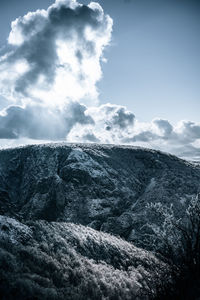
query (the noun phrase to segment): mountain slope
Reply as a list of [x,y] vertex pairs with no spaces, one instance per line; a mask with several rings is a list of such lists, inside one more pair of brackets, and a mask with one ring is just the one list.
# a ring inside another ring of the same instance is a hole
[[34,221],[22,223],[8,217],[0,216],[0,295],[2,300],[19,299],[43,299],[54,300],[75,299],[79,300],[84,299],[117,299],[125,300],[132,299],[152,299],[160,293],[164,291],[163,287],[169,290],[172,286],[171,270],[166,264],[160,261],[147,251],[137,248],[125,241],[116,237],[79,225],[68,223],[56,222]]
[[189,200],[197,193],[200,182],[200,166],[185,161],[173,156],[156,151],[125,146],[82,144],[52,144],[28,146],[20,148],[0,150],[0,213],[17,219],[32,220],[43,219],[49,221],[65,221],[88,225],[96,229],[119,235],[130,241],[138,241],[139,233],[145,222],[145,207],[148,202],[161,202],[167,204],[173,203],[176,213],[180,216],[185,209]]

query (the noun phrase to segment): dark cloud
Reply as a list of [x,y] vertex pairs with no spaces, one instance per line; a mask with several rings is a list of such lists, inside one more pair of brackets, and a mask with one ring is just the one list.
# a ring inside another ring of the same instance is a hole
[[68,124],[68,128],[70,129],[77,123],[83,125],[91,124],[94,125],[94,121],[92,117],[88,115],[86,115],[86,112],[87,108],[83,105],[82,105],[77,102],[71,102],[67,107],[65,110],[67,111],[65,119]]
[[153,121],[156,126],[160,129],[161,133],[165,138],[169,137],[170,133],[171,135],[173,131],[173,126],[170,124],[168,120],[158,119],[156,119]]
[[112,119],[113,121],[113,125],[117,125],[118,126],[122,129],[124,129],[128,126],[129,126],[133,125],[135,116],[134,115],[134,114],[129,111],[126,111],[124,107],[121,107],[121,108],[117,110]]
[[181,140],[183,140],[185,142],[192,142],[196,140],[196,139],[200,139],[200,124],[197,124],[193,122],[189,121],[182,121],[180,124],[179,131],[180,136],[181,134]]
[[160,138],[161,137],[156,134],[150,131],[143,131],[139,133],[134,135],[135,136],[123,138],[123,142],[126,143],[130,143],[139,141],[140,142],[150,142],[156,140]]
[[24,137],[32,139],[51,140],[64,140],[69,132],[73,127],[74,125],[79,124],[83,125],[90,124],[94,124],[93,119],[85,114],[86,107],[82,105],[77,102],[73,102],[66,106],[64,110],[48,110],[44,107],[38,105],[22,107],[18,106],[11,106],[6,109],[0,117],[0,139],[17,139],[21,137]]
[[[40,74],[46,77],[46,83],[51,84],[55,80],[56,69],[59,62],[57,51],[56,41],[59,39],[64,40],[72,40],[74,32],[75,31],[79,40],[81,41],[81,46],[87,48],[87,52],[92,55],[95,50],[95,43],[91,41],[87,41],[85,37],[84,31],[87,26],[96,27],[101,25],[101,23],[97,21],[98,12],[94,11],[87,6],[83,6],[72,9],[63,5],[59,6],[55,6],[49,9],[48,14],[45,18],[39,13],[35,14],[34,18],[29,18],[25,23],[23,18],[19,19],[17,24],[24,36],[31,36],[27,40],[26,39],[15,52],[10,56],[8,61],[12,62],[16,60],[25,59],[30,67],[30,70],[28,71],[16,81],[16,85],[15,88],[17,92],[25,93],[39,78]],[[37,25],[41,23],[42,29]],[[81,53],[81,50],[79,50],[79,57]]]
[[83,139],[87,142],[100,143],[101,141],[92,133],[88,133],[84,135],[83,134]]
[[127,127],[132,126],[133,126],[135,117],[133,113],[129,111],[124,107],[119,105],[111,104],[104,104],[106,105],[102,105],[96,110],[99,110],[99,114],[105,119],[101,120],[104,122],[106,126],[105,125],[106,130],[110,131],[112,129],[118,128],[122,130],[125,130]]

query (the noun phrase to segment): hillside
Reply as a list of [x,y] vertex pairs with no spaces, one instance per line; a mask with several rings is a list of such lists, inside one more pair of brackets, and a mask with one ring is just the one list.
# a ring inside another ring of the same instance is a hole
[[124,240],[115,237],[83,226],[69,223],[65,223],[38,221],[33,221],[25,223],[21,223],[8,217],[0,216],[0,295],[2,300],[19,299],[17,300],[31,299],[54,300],[75,299],[80,300],[93,299],[97,300],[106,299],[126,300],[130,299],[152,299],[168,287],[168,293],[172,285],[171,271],[167,264],[160,261],[153,255],[145,250],[139,249]]
[[173,203],[176,212],[179,217],[184,212],[188,202],[197,193],[200,182],[200,166],[161,152],[139,148],[124,146],[84,144],[62,144],[36,145],[4,150],[0,150],[0,213],[21,220],[36,220],[41,219],[49,221],[65,221],[87,225],[95,229],[119,235],[130,241],[138,242],[141,231],[146,222],[145,215],[145,206],[151,202],[161,202],[165,204]]

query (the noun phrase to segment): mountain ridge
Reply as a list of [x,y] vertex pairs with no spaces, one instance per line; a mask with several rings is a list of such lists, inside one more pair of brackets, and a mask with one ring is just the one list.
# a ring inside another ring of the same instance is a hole
[[196,195],[199,189],[200,175],[200,166],[181,159],[173,155],[154,150],[139,147],[91,144],[80,144],[52,143],[50,144],[34,145],[2,150],[0,152],[0,195],[1,213],[13,217],[32,220],[43,219],[49,221],[64,221],[78,223],[121,236],[130,241],[137,241],[140,237],[140,231],[146,221],[145,214],[146,204],[152,202],[161,202],[168,205],[172,203],[179,216],[184,212],[190,199]]

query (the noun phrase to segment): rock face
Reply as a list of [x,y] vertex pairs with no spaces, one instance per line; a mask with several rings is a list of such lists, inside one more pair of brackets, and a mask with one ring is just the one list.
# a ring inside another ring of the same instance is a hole
[[179,216],[185,209],[189,200],[198,192],[200,181],[200,166],[182,160],[174,156],[155,151],[125,146],[98,145],[88,144],[64,144],[52,144],[28,146],[20,148],[0,150],[0,213],[21,220],[36,220],[41,219],[49,221],[64,221],[88,225],[95,229],[119,235],[130,241],[137,241],[139,232],[145,223],[145,207],[148,202],[161,202],[167,204],[173,203],[176,212]]

